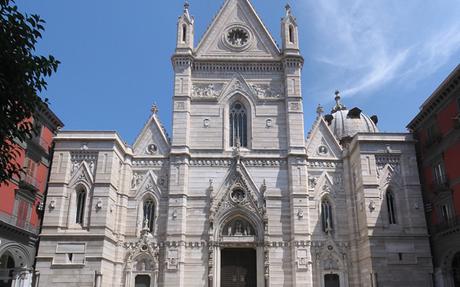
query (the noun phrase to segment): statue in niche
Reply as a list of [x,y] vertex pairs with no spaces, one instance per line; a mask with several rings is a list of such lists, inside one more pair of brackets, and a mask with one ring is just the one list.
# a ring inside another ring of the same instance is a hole
[[222,235],[231,236],[252,236],[254,233],[252,228],[250,224],[247,222],[243,220],[238,219],[229,223],[224,229],[224,234]]
[[242,235],[242,226],[241,221],[236,221],[236,224],[235,235]]
[[141,182],[143,178],[143,176],[141,174],[137,173],[133,173],[133,175],[131,183],[131,188],[136,188]]
[[73,175],[77,170],[80,164],[80,162],[78,161],[73,161],[72,163],[71,174]]
[[90,161],[89,166],[89,170],[90,168],[91,173],[94,173],[94,169],[95,165],[94,161]]

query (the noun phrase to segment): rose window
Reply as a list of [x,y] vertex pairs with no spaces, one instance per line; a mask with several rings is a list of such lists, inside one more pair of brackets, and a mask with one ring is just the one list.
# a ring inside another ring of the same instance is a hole
[[234,202],[239,203],[245,200],[246,195],[244,191],[240,189],[236,189],[231,193],[231,197]]
[[249,33],[245,30],[242,28],[233,28],[228,32],[227,36],[227,40],[232,46],[237,47],[241,47],[245,46],[248,42],[249,38]]

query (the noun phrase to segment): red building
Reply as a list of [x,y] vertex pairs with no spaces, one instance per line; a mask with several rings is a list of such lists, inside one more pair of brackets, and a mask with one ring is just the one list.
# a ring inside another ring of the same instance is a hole
[[418,140],[417,151],[427,218],[431,240],[435,272],[434,277],[436,287],[443,286],[460,286],[460,64],[422,105],[419,113],[407,126],[415,135]]
[[17,162],[23,166],[25,173],[19,178],[13,178],[8,182],[0,185],[0,287],[8,286],[31,286],[33,274],[33,266],[35,257],[42,212],[44,208],[44,199],[46,195],[47,183],[52,154],[52,143],[54,134],[63,124],[51,110],[43,104],[38,110],[32,120],[38,131],[37,135],[26,142],[17,142],[20,152],[20,156],[16,158]]

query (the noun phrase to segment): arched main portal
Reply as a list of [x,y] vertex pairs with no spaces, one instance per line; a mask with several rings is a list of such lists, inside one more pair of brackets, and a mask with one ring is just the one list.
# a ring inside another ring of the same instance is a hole
[[226,216],[225,219],[219,222],[215,231],[213,244],[210,248],[210,261],[212,261],[210,268],[210,280],[210,286],[217,287],[260,287],[265,286],[264,269],[263,223],[245,214],[243,210],[239,210]]

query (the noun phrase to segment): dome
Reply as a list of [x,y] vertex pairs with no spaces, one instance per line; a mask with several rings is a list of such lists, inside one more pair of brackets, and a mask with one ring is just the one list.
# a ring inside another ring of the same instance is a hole
[[356,107],[352,109],[348,110],[344,105],[340,103],[340,97],[338,92],[336,92],[336,105],[331,112],[331,114],[324,117],[328,123],[331,130],[338,140],[341,140],[348,137],[352,137],[358,133],[375,133],[379,131],[376,125],[378,121],[377,115],[370,117],[363,113],[362,114],[362,110]]

